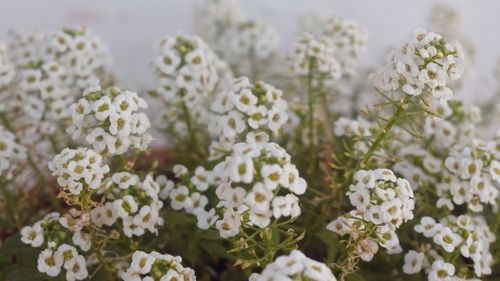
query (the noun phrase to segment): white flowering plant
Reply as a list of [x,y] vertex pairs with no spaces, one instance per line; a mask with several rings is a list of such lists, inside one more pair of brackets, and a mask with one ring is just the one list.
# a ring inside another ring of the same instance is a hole
[[[493,107],[468,104],[460,99],[461,79],[473,65],[473,45],[450,24],[457,24],[459,14],[448,6],[437,5],[427,23],[435,32],[420,28],[390,52],[385,63],[373,71],[359,63],[367,44],[367,29],[359,23],[331,15],[305,14],[289,51],[278,49],[278,34],[267,21],[246,16],[235,0],[205,0],[196,5],[198,35],[170,34],[156,42],[150,63],[154,83],[149,89],[129,90],[120,88],[112,73],[111,56],[102,40],[85,27],[27,33],[14,33],[0,51],[0,280],[104,280],[145,281],[244,280],[256,281],[415,280],[444,281],[500,280],[500,208],[500,136],[486,119],[496,115]],[[456,39],[468,42],[464,48]]]

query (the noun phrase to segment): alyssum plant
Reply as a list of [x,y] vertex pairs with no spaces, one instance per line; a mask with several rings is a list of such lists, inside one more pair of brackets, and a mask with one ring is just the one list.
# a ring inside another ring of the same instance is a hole
[[[250,280],[254,281],[303,280],[499,280],[500,245],[495,239],[500,230],[499,194],[500,180],[500,135],[485,127],[480,132],[481,109],[466,105],[453,94],[462,86],[457,81],[471,64],[453,32],[442,29],[440,34],[420,28],[390,53],[385,64],[368,76],[357,66],[366,44],[366,31],[360,24],[340,18],[315,14],[305,17],[293,49],[284,55],[277,51],[277,32],[264,20],[248,18],[234,1],[205,1],[197,7],[199,36],[181,34],[165,36],[156,44],[151,66],[156,86],[140,93],[118,88],[110,67],[111,57],[103,42],[85,27],[12,35],[8,46],[0,47],[0,211],[0,278],[7,280]],[[431,18],[435,27],[455,14],[443,5],[438,7]]]

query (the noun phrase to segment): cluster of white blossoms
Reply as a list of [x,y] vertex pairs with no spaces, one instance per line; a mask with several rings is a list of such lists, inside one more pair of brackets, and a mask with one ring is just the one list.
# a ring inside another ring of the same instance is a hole
[[[304,33],[297,38],[295,42],[294,52],[292,56],[291,68],[293,72],[301,76],[306,76],[313,71],[317,71],[327,80],[340,78],[342,74],[342,70],[341,65],[335,55],[334,43],[329,37],[323,36],[319,37],[308,33]],[[318,79],[318,76],[313,78]]]
[[83,191],[95,190],[100,189],[105,175],[109,172],[110,168],[104,161],[101,155],[89,148],[80,147],[76,149],[64,148],[49,164],[49,168],[52,172],[53,175],[57,177],[57,182],[64,190],[69,192],[74,195],[78,195]]
[[433,100],[443,103],[450,99],[453,95],[452,90],[446,86],[449,80],[455,80],[459,78],[463,71],[463,65],[464,55],[461,47],[457,41],[448,42],[440,34],[419,29],[414,32],[412,40],[406,43],[392,53],[389,60],[388,64],[376,73],[371,75],[377,90],[386,92],[393,91],[400,89],[406,94],[412,96],[426,95],[434,97]]
[[[216,218],[215,214],[215,210],[205,211],[205,208],[209,202],[208,198],[203,193],[209,189],[209,186],[213,185],[213,173],[200,166],[195,169],[194,172],[190,172],[185,166],[177,164],[173,167],[173,171],[174,178],[171,180],[162,175],[158,176],[156,180],[160,187],[160,191],[159,195],[161,199],[165,201],[169,200],[171,208],[178,211],[183,210],[187,213],[197,216],[198,222],[198,227],[204,229],[208,229],[213,223]],[[212,214],[209,219],[208,213]]]
[[19,81],[15,90],[18,94],[20,98],[20,106],[24,113],[32,120],[36,120],[36,124],[42,123],[47,124],[51,131],[55,131],[60,122],[71,115],[67,107],[74,101],[74,96],[71,92],[70,88],[66,85],[67,71],[64,67],[55,62],[45,61],[35,63],[27,64],[17,72]]
[[339,217],[327,225],[327,229],[341,235],[349,234],[355,239],[365,239],[359,243],[359,247],[361,258],[367,261],[371,260],[378,249],[377,242],[383,247],[387,249],[391,252],[398,252],[400,249],[399,240],[395,230],[403,223],[413,219],[414,200],[413,192],[408,181],[402,178],[397,178],[391,170],[385,169],[378,169],[374,170],[361,170],[356,173],[354,177],[354,182],[349,188],[348,194],[351,204],[357,209]]
[[152,66],[157,79],[157,86],[156,93],[168,109],[167,113],[162,114],[161,118],[167,122],[162,126],[173,131],[178,134],[186,132],[187,127],[192,125],[178,120],[187,120],[194,124],[202,124],[206,123],[208,111],[207,110],[209,100],[214,94],[217,88],[217,84],[219,80],[218,71],[223,64],[203,40],[196,36],[177,35],[173,37],[168,36],[163,38],[156,46],[156,55],[153,61]]
[[243,11],[240,8],[238,0],[199,0],[197,3],[195,13],[196,29],[204,38],[210,42],[215,42],[221,34],[223,34],[225,28],[231,26],[245,18]]
[[10,178],[11,173],[15,171],[18,167],[27,157],[26,152],[26,148],[18,143],[14,134],[13,134],[4,127],[0,125],[0,178]]
[[22,68],[25,65],[36,65],[42,62],[57,64],[60,69],[64,69],[65,85],[73,90],[71,93],[76,97],[81,93],[79,91],[85,89],[93,80],[99,80],[104,82],[110,80],[110,73],[111,57],[104,43],[88,29],[84,27],[77,28],[67,28],[59,30],[44,31],[25,34],[15,33],[12,37],[9,50],[11,50],[14,63]]
[[227,27],[215,43],[214,46],[220,56],[226,60],[232,67],[236,69],[238,74],[246,73],[250,73],[256,69],[252,69],[252,64],[257,64],[264,63],[273,57],[277,49],[279,40],[279,35],[269,23],[263,20],[242,20]]
[[304,30],[320,37],[323,36],[329,38],[336,58],[340,62],[341,66],[342,74],[353,75],[356,70],[360,56],[366,50],[367,37],[367,33],[364,27],[360,24],[354,21],[326,15],[322,15],[317,13],[313,13],[304,18],[303,25]]
[[130,147],[135,148],[141,151],[147,149],[153,137],[146,132],[150,126],[150,122],[146,114],[139,110],[147,108],[147,103],[134,92],[113,87],[104,90],[98,85],[92,85],[84,91],[83,96],[78,102],[72,104],[70,108],[73,124],[68,130],[72,135],[74,139],[84,138],[85,142],[93,147],[93,149],[99,153],[106,153],[110,155],[119,155],[127,152]]
[[[36,248],[45,248],[39,254],[37,267],[39,271],[53,277],[59,276],[63,268],[66,270],[65,279],[69,281],[79,280],[83,280],[88,277],[87,264],[86,258],[78,253],[77,248],[71,245],[65,243],[69,232],[61,221],[62,219],[58,213],[50,213],[41,220],[37,222],[32,226],[23,227],[21,231],[21,241],[24,243]],[[90,247],[90,242],[76,233],[72,238],[74,245],[79,245],[82,251],[87,251]]]
[[335,281],[337,280],[330,269],[326,264],[316,261],[307,257],[300,250],[294,250],[288,255],[284,255],[279,257],[273,262],[267,265],[260,274],[254,273],[249,277],[249,281],[266,281],[281,280],[298,281],[302,280],[321,281]]
[[[394,149],[402,161],[396,163],[392,168],[409,180],[414,190],[424,185],[447,186],[445,183],[451,181],[449,172],[447,172],[444,166],[446,158],[450,155],[450,149],[455,149],[464,145],[468,145],[474,137],[475,133],[475,128],[481,119],[479,108],[475,107],[465,108],[460,101],[454,100],[450,100],[446,105],[442,107],[442,118],[431,116],[425,117],[424,124],[423,139],[422,144],[414,144],[414,137],[401,131],[399,135],[401,143],[393,142]],[[446,200],[446,205],[450,205],[450,201]],[[448,180],[442,181],[443,178]]]
[[345,117],[340,117],[334,124],[334,134],[337,136],[360,137],[368,137],[372,135],[373,124],[365,120],[361,116],[356,119],[352,119]]
[[438,149],[447,149],[456,144],[463,144],[465,143],[474,137],[475,128],[481,120],[481,111],[479,107],[472,106],[466,108],[461,106],[461,104],[451,100],[448,104],[452,104],[451,109],[448,105],[444,112],[442,118],[431,116],[425,117],[424,134],[425,139],[432,139],[433,146]]
[[445,160],[444,165],[449,173],[444,182],[436,185],[437,189],[437,193],[440,198],[437,203],[437,207],[446,207],[450,210],[454,209],[453,204],[460,205],[466,204],[469,209],[474,212],[481,212],[484,204],[496,205],[500,190],[494,185],[500,183],[500,161],[495,160],[500,156],[500,146],[495,140],[487,143],[477,139],[473,139],[471,145],[452,148],[449,155]]
[[240,230],[240,226],[250,226],[254,225],[260,228],[265,228],[270,224],[273,217],[277,219],[289,217],[294,218],[299,216],[301,212],[297,195],[301,195],[305,193],[307,185],[304,179],[300,177],[296,166],[292,164],[290,155],[276,143],[248,143],[242,142],[234,145],[232,154],[214,167],[213,172],[214,181],[217,185],[216,194],[219,200],[217,207],[223,209],[223,217],[215,224],[221,236],[225,238],[237,235]]
[[243,140],[250,132],[269,139],[261,133],[278,135],[281,129],[288,119],[287,110],[287,102],[282,98],[283,92],[264,82],[258,81],[253,84],[245,77],[234,79],[231,89],[220,93],[212,104],[211,108],[217,115],[212,122],[210,130],[214,135],[219,136],[219,142],[213,142],[210,148],[212,158],[217,158],[223,156],[223,152],[230,150],[234,142]]
[[93,209],[90,213],[93,224],[100,228],[104,226],[113,226],[120,218],[123,231],[126,237],[141,236],[147,231],[158,235],[158,226],[163,225],[163,218],[160,217],[159,211],[163,207],[163,203],[159,198],[160,187],[154,180],[152,176],[148,175],[142,180],[138,175],[127,172],[118,172],[107,178],[104,184],[106,187],[106,202]]
[[[467,276],[480,278],[492,273],[493,256],[490,252],[490,244],[496,241],[496,236],[490,229],[485,219],[481,216],[477,216],[461,215],[457,217],[450,215],[437,222],[431,217],[425,216],[421,218],[420,223],[415,226],[415,231],[432,240],[434,245],[438,246],[435,250],[432,248],[422,252],[411,250],[405,255],[405,263],[402,270],[407,274],[414,274],[419,272],[424,268],[429,274],[429,280],[445,280],[444,277],[453,277],[455,272],[460,272],[460,276],[465,277]],[[451,253],[460,255],[463,259],[454,259],[447,264],[446,275],[439,273],[438,265],[442,271],[444,259],[438,252],[442,253],[445,257]],[[431,267],[429,260],[430,258],[435,259]]]
[[15,67],[13,63],[11,62],[6,53],[6,46],[1,43],[0,44],[0,93],[2,92],[3,88],[9,85],[13,80],[15,76]]
[[171,280],[196,281],[195,271],[188,267],[184,267],[182,264],[182,258],[178,256],[173,256],[166,254],[161,254],[154,251],[148,254],[148,253],[141,251],[135,251],[132,256],[130,267],[125,272],[121,273],[121,279],[125,281],[132,281],[139,280],[150,281],[157,280],[166,281]]

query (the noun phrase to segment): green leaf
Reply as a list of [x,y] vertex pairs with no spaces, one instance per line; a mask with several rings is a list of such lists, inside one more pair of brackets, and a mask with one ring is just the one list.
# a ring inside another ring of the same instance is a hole
[[274,245],[279,245],[280,241],[280,235],[279,231],[275,230],[277,229],[272,229],[271,232],[271,240]]
[[347,275],[345,279],[347,281],[365,281],[365,280],[360,274],[356,273],[352,273],[348,275]]
[[48,280],[47,276],[37,271],[37,269],[33,268],[18,268],[20,269],[15,269],[7,273],[7,276],[8,280],[14,280],[12,281],[19,280],[29,281],[31,280],[35,281],[35,280],[39,281],[44,280]]
[[233,255],[228,253],[228,251],[221,245],[217,243],[213,242],[208,242],[206,243],[202,243],[201,245],[204,250],[208,253],[214,256],[219,257],[225,258],[231,260],[236,260],[236,257]]
[[211,240],[221,240],[218,232],[214,230],[200,230],[196,232],[196,236],[202,239]]
[[339,247],[341,246],[337,235],[330,231],[323,231],[316,234],[314,235],[316,236],[327,245],[327,255],[326,259],[328,263],[334,262],[339,252]]
[[338,240],[337,235],[330,231],[324,231],[314,234],[322,241],[329,246],[337,246],[339,245],[339,241]]

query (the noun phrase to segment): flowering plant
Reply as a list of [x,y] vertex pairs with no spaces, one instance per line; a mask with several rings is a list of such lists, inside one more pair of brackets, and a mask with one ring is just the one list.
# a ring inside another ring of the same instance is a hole
[[[500,280],[500,246],[496,238],[500,232],[500,135],[482,121],[481,107],[469,105],[459,99],[460,79],[472,65],[470,44],[464,48],[456,39],[464,39],[448,22],[457,23],[457,13],[445,6],[437,6],[428,24],[437,31],[418,29],[389,54],[385,64],[369,74],[360,61],[367,44],[367,29],[357,22],[327,15],[312,14],[304,17],[291,50],[282,53],[277,46],[279,35],[267,21],[248,17],[234,0],[207,0],[196,6],[198,35],[179,34],[164,36],[156,45],[150,64],[155,82],[151,89],[131,90],[119,89],[112,73],[110,54],[102,41],[85,27],[12,35],[7,46],[0,45],[0,274],[1,280],[123,280],[127,281],[220,280],[282,281],[293,280],[333,281],[338,280]],[[495,109],[483,107],[490,118]]]

